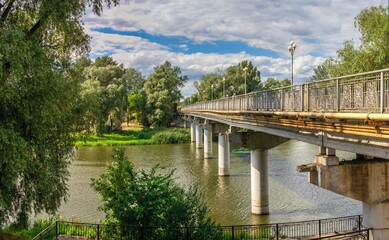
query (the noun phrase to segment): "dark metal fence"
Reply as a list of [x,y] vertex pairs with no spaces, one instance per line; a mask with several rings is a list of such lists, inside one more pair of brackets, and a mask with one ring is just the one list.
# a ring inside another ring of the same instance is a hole
[[[299,238],[304,237],[307,239],[330,239],[330,235],[334,239],[368,239],[368,229],[364,229],[361,215],[319,220],[284,223],[272,224],[250,225],[230,226],[204,227],[155,227],[151,228],[145,227],[124,226],[103,224],[96,224],[56,221],[34,238],[32,240],[43,239],[59,239],[60,236],[66,236],[83,237],[89,239],[130,239],[138,240],[159,239],[163,240],[186,239],[220,239],[229,240],[252,239],[278,239]],[[344,238],[335,238],[340,236]]]

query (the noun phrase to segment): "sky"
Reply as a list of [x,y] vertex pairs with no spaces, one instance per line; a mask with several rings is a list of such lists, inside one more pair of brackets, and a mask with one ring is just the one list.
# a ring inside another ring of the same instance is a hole
[[302,83],[312,75],[313,69],[327,58],[336,56],[336,52],[346,40],[352,40],[358,45],[360,34],[354,24],[354,19],[361,10],[369,6],[388,5],[388,0],[226,0],[122,0],[118,6],[105,9],[101,16],[95,16],[89,10],[83,18],[85,31],[92,37],[90,57],[94,59],[103,56],[110,56],[120,64],[137,69],[146,77],[158,66],[167,61],[181,68],[182,74],[188,76],[189,80],[181,90],[184,96],[188,96],[196,92],[192,82],[199,81],[202,75],[213,73],[224,73],[229,66],[235,65],[244,60],[251,61],[261,73],[262,81],[270,77],[280,79],[291,78],[291,56],[288,50],[291,40],[297,45],[294,55],[294,84]]

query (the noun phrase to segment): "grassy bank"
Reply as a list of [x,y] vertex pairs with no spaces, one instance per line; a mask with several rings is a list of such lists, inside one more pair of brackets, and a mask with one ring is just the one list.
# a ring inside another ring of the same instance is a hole
[[131,128],[131,129],[118,132],[109,133],[98,136],[96,135],[84,135],[80,134],[76,136],[76,146],[112,146],[135,145],[160,144],[184,143],[190,141],[190,136],[189,129],[178,128],[160,129],[149,129]]

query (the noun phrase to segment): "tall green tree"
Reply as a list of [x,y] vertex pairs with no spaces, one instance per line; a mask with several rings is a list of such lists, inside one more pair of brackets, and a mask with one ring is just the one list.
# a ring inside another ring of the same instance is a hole
[[[7,0],[0,3],[0,147],[0,227],[7,221],[16,220],[21,227],[26,227],[30,214],[43,212],[52,213],[56,212],[61,202],[66,199],[69,158],[72,152],[72,140],[71,133],[75,128],[75,107],[80,85],[78,79],[73,78],[75,71],[70,61],[74,56],[86,53],[89,48],[89,38],[83,31],[81,19],[86,7],[90,5],[94,13],[101,14],[103,0],[74,0],[62,1],[40,0]],[[117,4],[119,0],[104,0],[108,4]]]
[[180,87],[183,87],[188,78],[185,76],[181,76],[181,71],[179,67],[173,66],[169,61],[165,61],[162,65],[154,68],[154,73],[150,74],[145,83],[144,87],[147,98],[148,120],[150,126],[161,127],[168,127],[172,121],[177,110],[178,104],[182,96],[180,91]]
[[265,90],[270,89],[284,87],[291,85],[291,81],[289,79],[279,80],[275,78],[270,77],[263,83],[262,88],[263,89]]
[[200,82],[194,82],[194,85],[197,91],[197,93],[191,96],[190,100],[195,102],[198,101],[202,101],[214,99],[241,94],[245,94],[245,89],[247,93],[260,90],[261,88],[261,83],[260,74],[256,67],[252,63],[251,61],[243,61],[238,64],[233,66],[228,67],[225,74],[217,73],[206,74],[201,77]]
[[[110,164],[105,172],[98,179],[94,179],[92,185],[96,191],[100,193],[102,205],[101,209],[105,212],[108,222],[121,224],[125,232],[125,226],[135,226],[140,229],[148,229],[142,233],[142,239],[182,239],[180,227],[194,227],[189,229],[191,238],[199,239],[216,239],[220,239],[220,236],[213,235],[210,227],[215,227],[215,222],[208,217],[208,209],[202,196],[196,188],[192,187],[186,190],[176,184],[173,179],[173,172],[166,174],[161,174],[156,171],[161,169],[156,167],[147,172],[143,170],[139,171],[135,170],[133,165],[126,157],[123,149],[116,149],[113,156],[114,162]],[[130,231],[125,235],[137,239],[141,234],[137,235],[136,231]],[[196,231],[195,227],[202,228],[201,231]]]
[[361,33],[361,44],[357,45],[351,40],[345,41],[342,47],[337,50],[337,57],[333,59],[328,59],[314,70],[314,73],[310,80],[321,80],[330,77],[335,77],[369,71],[387,68],[389,67],[389,23],[387,9],[383,6],[374,6],[362,10],[355,18],[355,25]]

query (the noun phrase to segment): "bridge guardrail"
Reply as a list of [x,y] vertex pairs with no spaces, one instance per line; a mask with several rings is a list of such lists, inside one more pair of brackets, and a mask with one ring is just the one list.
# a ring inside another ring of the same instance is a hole
[[263,91],[254,92],[210,101],[200,102],[189,105],[183,107],[182,110],[210,110],[233,111],[261,110],[266,111],[294,111],[317,112],[362,112],[385,113],[389,112],[389,68],[381,70],[373,71],[307,83]]

